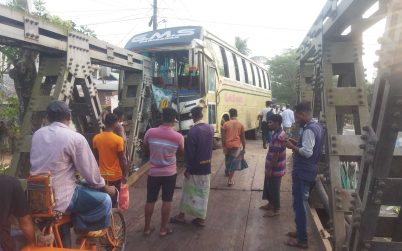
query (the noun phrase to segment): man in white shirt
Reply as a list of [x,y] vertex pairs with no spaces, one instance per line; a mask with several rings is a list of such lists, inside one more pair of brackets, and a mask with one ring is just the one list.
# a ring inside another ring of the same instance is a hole
[[263,144],[263,148],[267,150],[267,146],[266,142],[270,142],[272,131],[270,130],[269,129],[267,121],[267,114],[270,113],[274,114],[275,113],[272,107],[271,108],[272,102],[270,101],[266,101],[266,107],[262,109],[258,116],[258,119],[261,119],[262,138]]
[[295,123],[294,112],[290,109],[290,105],[288,104],[287,103],[286,108],[281,114],[283,122],[283,127],[288,137],[292,137],[291,131],[292,129],[293,124]]

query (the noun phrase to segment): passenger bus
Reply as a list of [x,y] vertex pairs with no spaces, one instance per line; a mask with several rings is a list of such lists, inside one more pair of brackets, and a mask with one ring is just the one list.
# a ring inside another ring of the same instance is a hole
[[251,135],[255,135],[258,124],[257,116],[259,112],[265,105],[265,101],[271,100],[271,86],[270,77],[267,69],[240,53],[233,47],[199,26],[185,26],[157,30],[136,35],[130,39],[125,48],[152,58],[154,63],[153,81],[152,86],[154,106],[160,111],[164,108],[170,106],[177,110],[179,114],[178,130],[185,134],[190,128],[192,121],[189,111],[196,106],[203,106],[207,109],[204,115],[204,120],[215,127],[215,137],[220,137],[222,119],[226,117],[230,108],[237,108],[240,122],[244,124],[245,128]]

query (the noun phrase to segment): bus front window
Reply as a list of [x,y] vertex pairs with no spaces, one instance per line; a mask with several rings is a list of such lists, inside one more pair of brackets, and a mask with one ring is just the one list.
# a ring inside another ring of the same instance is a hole
[[190,52],[186,51],[165,51],[161,52],[155,52],[155,57],[154,76],[153,81],[156,86],[164,88],[171,89],[188,90],[199,91],[199,72],[198,67],[190,64],[188,56]]

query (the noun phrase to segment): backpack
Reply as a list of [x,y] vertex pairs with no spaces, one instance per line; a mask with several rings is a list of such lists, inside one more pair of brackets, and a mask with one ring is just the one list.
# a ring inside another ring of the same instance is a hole
[[267,112],[266,116],[266,120],[264,121],[268,121],[271,116],[274,115],[273,109],[272,108]]

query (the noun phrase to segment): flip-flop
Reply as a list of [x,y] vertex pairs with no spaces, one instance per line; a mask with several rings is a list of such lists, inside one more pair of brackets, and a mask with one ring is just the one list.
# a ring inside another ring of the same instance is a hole
[[179,219],[175,216],[170,218],[170,223],[175,224],[184,224],[186,222],[185,219],[181,220],[183,219]]
[[155,231],[155,228],[153,227],[152,226],[149,230],[145,231],[143,231],[143,235],[145,236],[149,236],[151,233]]
[[173,230],[169,228],[166,228],[168,229],[164,232],[160,232],[159,235],[160,237],[164,237],[173,233]]
[[278,212],[270,211],[268,212],[262,216],[265,217],[273,217],[278,216],[281,214],[277,211]]
[[190,222],[193,224],[199,227],[205,227],[205,223],[202,223],[196,219],[194,219]]
[[230,187],[234,185],[235,183],[232,179],[231,183],[229,180],[227,184],[229,187]]
[[272,209],[272,205],[268,204],[269,205],[263,205],[259,207],[259,209],[266,210],[271,210]]
[[284,244],[288,246],[295,247],[302,249],[308,249],[308,244],[306,243],[301,243],[297,240],[292,238],[290,239],[284,243]]

